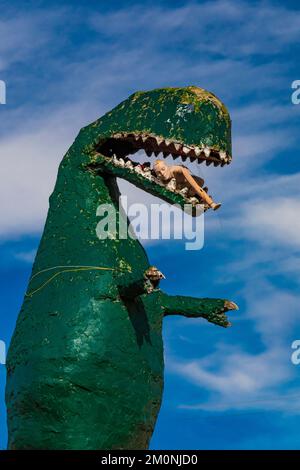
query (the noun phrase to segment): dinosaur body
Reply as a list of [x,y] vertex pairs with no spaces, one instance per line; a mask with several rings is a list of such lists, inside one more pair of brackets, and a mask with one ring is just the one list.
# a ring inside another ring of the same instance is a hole
[[[185,198],[178,193],[170,191],[154,179],[147,179],[134,171],[112,164],[113,151],[122,156],[134,153],[148,141],[152,146],[161,144],[156,135],[167,145],[183,142],[178,152],[183,152],[183,143],[198,144],[200,135],[202,145],[210,147],[210,158],[214,164],[219,157],[220,166],[230,161],[230,121],[226,110],[214,96],[194,87],[177,89],[164,89],[135,94],[97,121],[82,129],[60,165],[56,185],[49,201],[49,211],[44,231],[32,270],[32,275],[11,343],[7,360],[7,382],[6,395],[10,449],[147,449],[152,435],[161,402],[163,387],[163,360],[162,323],[164,315],[179,314],[191,317],[204,317],[209,321],[226,327],[230,325],[224,313],[236,305],[223,299],[200,299],[166,295],[157,286],[149,290],[149,280],[144,275],[150,263],[141,244],[134,238],[120,239],[114,233],[107,239],[99,239],[95,233],[98,222],[97,209],[100,204],[110,204],[124,223],[129,224],[124,213],[119,214],[117,177],[123,178],[170,203],[186,204]],[[193,106],[199,115],[187,124],[190,112],[178,118],[175,110],[190,109],[186,106]],[[203,151],[201,158],[208,160]]]

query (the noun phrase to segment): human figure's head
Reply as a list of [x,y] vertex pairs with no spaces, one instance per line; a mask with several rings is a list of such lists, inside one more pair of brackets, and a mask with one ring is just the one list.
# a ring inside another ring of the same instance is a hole
[[167,181],[168,180],[171,178],[170,168],[164,161],[160,160],[156,160],[154,163],[153,168],[157,176],[163,180]]

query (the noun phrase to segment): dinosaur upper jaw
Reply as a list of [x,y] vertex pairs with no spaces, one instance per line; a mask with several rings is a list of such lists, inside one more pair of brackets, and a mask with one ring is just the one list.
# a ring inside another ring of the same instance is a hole
[[[130,156],[143,149],[148,157],[155,156],[159,156],[165,158],[171,154],[174,160],[176,159],[176,165],[187,160],[200,164],[204,162],[208,165],[221,166],[228,165],[231,161],[231,156],[226,152],[204,146],[186,145],[185,143],[148,133],[130,132],[121,132],[113,134],[107,138],[102,140],[95,148],[92,154],[92,162],[90,167],[97,171],[105,171],[117,177],[125,179],[141,189],[146,191],[153,195],[162,199],[171,204],[176,204],[186,211],[187,205],[198,208],[202,212],[207,210],[210,207],[202,201],[199,196],[190,196],[186,190],[188,188],[176,188],[173,181],[166,182],[158,178],[151,167],[151,162],[148,161],[141,164],[133,161]],[[198,215],[199,212],[192,211],[192,215]]]
[[166,139],[162,136],[158,136],[154,134],[134,132],[113,133],[110,137],[99,144],[99,149],[108,156],[115,154],[119,157],[124,157],[130,154],[135,154],[138,150],[143,149],[149,157],[154,153],[157,157],[161,152],[165,158],[172,153],[173,159],[180,157],[184,163],[188,158],[192,162],[197,161],[199,164],[205,162],[207,165],[214,164],[214,166],[223,166],[231,162],[231,157],[227,152],[219,150],[215,148],[202,145],[189,145],[170,138]]

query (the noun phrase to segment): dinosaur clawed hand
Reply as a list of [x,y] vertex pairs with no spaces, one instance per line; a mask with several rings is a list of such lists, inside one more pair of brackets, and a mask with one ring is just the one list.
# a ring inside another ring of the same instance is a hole
[[231,322],[230,322],[225,314],[226,312],[234,310],[239,310],[239,309],[238,305],[234,302],[233,301],[225,300],[224,303],[223,307],[218,311],[208,315],[207,320],[219,326],[225,327],[229,327],[231,326]]
[[239,310],[239,308],[237,304],[231,301],[227,300],[225,300],[224,305],[224,312],[232,310]]
[[158,288],[160,280],[165,279],[165,277],[162,272],[158,270],[158,268],[154,266],[150,266],[144,273],[144,277],[146,281],[146,289],[147,293],[151,293],[154,289]]

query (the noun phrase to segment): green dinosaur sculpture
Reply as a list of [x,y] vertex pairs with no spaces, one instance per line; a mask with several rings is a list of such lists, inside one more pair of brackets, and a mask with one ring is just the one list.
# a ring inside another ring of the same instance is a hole
[[113,237],[100,240],[96,235],[98,204],[113,204],[117,212],[119,192],[115,177],[122,178],[169,203],[184,206],[188,201],[185,196],[166,187],[152,175],[135,171],[130,162],[124,166],[122,159],[142,148],[148,154],[161,152],[179,157],[222,166],[231,161],[231,125],[229,115],[223,104],[212,94],[196,87],[165,88],[135,93],[101,118],[82,129],[60,164],[56,185],[51,197],[47,221],[33,267],[32,275],[8,353],[6,398],[8,418],[9,449],[147,449],[152,435],[162,398],[164,365],[163,360],[162,323],[164,315],[183,315],[187,317],[202,317],[225,328],[230,325],[224,312],[238,308],[234,303],[221,299],[195,298],[167,295],[158,288],[159,271],[156,279],[148,270],[149,264],[145,251],[137,239]]

